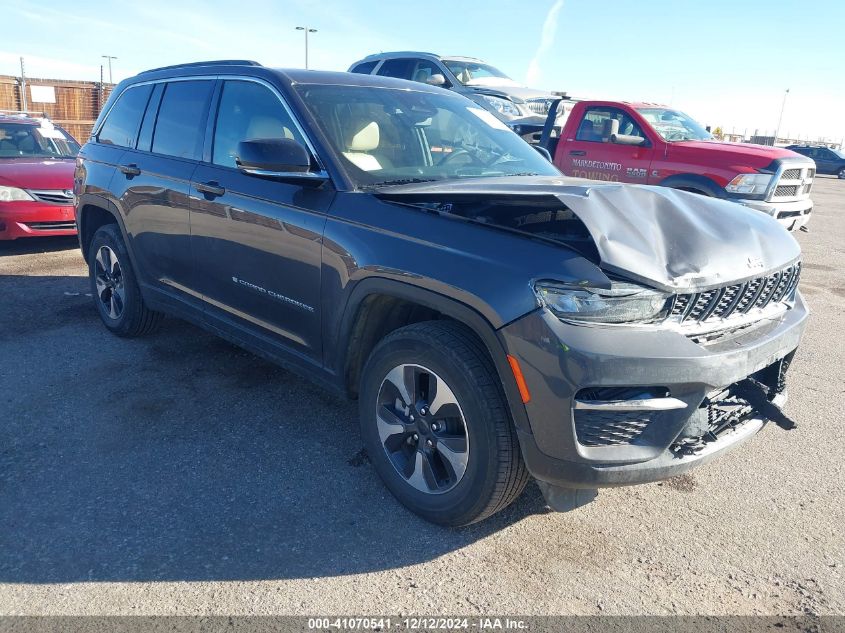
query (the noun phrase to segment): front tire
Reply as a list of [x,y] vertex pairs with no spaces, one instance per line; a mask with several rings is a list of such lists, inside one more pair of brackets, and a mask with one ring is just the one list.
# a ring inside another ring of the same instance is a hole
[[845,179],[845,167],[843,167],[843,168],[839,170],[838,174],[837,174],[839,179]]
[[370,459],[386,486],[403,505],[428,521],[447,526],[466,525],[486,518],[513,502],[525,487],[528,477],[500,382],[485,349],[469,330],[460,324],[443,321],[429,321],[410,325],[394,331],[375,347],[363,371],[359,400],[362,439]]
[[102,322],[113,333],[122,337],[136,337],[153,332],[159,325],[163,317],[162,313],[152,311],[145,305],[119,228],[112,223],[99,228],[93,236],[88,254],[89,274],[93,298]]

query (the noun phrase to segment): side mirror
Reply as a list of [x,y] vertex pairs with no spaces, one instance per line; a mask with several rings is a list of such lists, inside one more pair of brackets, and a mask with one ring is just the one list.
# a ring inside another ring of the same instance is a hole
[[443,74],[437,73],[432,75],[424,82],[433,86],[443,86],[447,83]]
[[549,162],[552,163],[553,161],[551,154],[548,149],[539,145],[532,145],[533,148],[542,156]]
[[619,124],[619,120],[610,118],[604,121],[602,140],[608,142],[615,144],[637,146],[641,146],[646,144],[646,139],[639,136],[618,134]]
[[236,164],[239,170],[248,174],[282,179],[286,178],[303,179],[327,180],[328,176],[323,172],[311,172],[311,160],[308,150],[300,143],[292,139],[284,138],[260,138],[239,142],[237,149]]

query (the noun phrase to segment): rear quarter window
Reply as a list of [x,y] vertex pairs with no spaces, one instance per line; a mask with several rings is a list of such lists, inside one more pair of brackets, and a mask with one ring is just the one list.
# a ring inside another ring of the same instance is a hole
[[371,74],[373,70],[378,64],[378,60],[375,60],[358,64],[352,68],[350,72],[361,74]]
[[144,112],[152,89],[151,84],[128,88],[119,96],[117,101],[109,112],[100,131],[97,136],[97,140],[101,143],[125,147],[134,147],[136,142],[142,116]]

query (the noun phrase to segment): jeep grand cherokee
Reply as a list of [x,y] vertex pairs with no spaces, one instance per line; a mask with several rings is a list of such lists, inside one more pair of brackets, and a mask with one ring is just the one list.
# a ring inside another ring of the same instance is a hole
[[78,160],[75,185],[81,249],[89,267],[94,302],[107,329],[124,337],[151,333],[166,313],[179,316],[359,401],[362,440],[374,467],[393,494],[412,511],[440,524],[459,525],[483,519],[515,500],[532,474],[553,509],[569,509],[592,499],[597,488],[652,481],[682,473],[741,443],[771,420],[789,426],[778,405],[785,397],[785,373],[806,323],[807,310],[799,292],[800,250],[794,239],[772,218],[734,204],[659,187],[593,183],[568,179],[487,111],[459,95],[420,83],[354,74],[272,69],[247,61],[186,64],[142,73],[117,85]]

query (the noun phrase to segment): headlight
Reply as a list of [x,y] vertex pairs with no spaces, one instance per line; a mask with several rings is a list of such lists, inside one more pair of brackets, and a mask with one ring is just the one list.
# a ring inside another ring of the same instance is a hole
[[0,186],[0,202],[23,201],[30,201],[35,199],[24,190],[19,188],[4,186]]
[[764,194],[767,190],[772,180],[773,176],[769,174],[739,174],[724,188],[730,193],[751,194]]
[[566,321],[590,323],[629,323],[654,321],[667,317],[669,311],[671,295],[631,283],[612,282],[610,289],[563,285],[544,282],[535,285],[535,292],[542,303],[546,306],[559,318]]
[[511,117],[517,117],[521,114],[518,108],[513,102],[503,98],[487,95],[479,95],[488,105],[501,114]]

